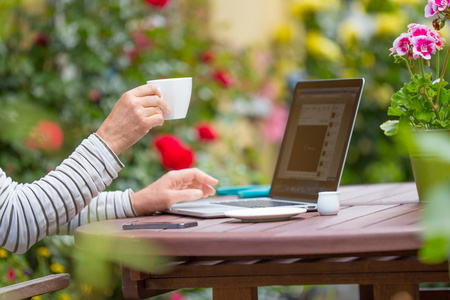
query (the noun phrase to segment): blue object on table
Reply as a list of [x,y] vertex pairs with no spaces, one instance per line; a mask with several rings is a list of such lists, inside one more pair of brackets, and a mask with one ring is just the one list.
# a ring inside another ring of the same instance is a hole
[[253,188],[240,191],[237,194],[239,198],[244,198],[263,197],[268,197],[270,192],[270,185],[261,185],[263,186],[258,186]]
[[220,187],[216,189],[216,195],[221,196],[225,196],[236,195],[240,198],[261,197],[268,196],[270,191],[270,185],[241,185],[243,186],[238,186]]
[[257,185],[243,185],[241,186],[234,186],[224,187],[220,187],[216,189],[216,195],[220,196],[221,195],[238,195],[238,193],[242,191],[251,189],[256,188],[259,186]]

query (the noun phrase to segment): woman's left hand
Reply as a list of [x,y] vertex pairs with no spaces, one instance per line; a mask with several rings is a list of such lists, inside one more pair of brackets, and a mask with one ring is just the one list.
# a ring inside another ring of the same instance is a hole
[[183,201],[190,201],[213,195],[215,194],[215,190],[212,186],[217,184],[218,180],[195,168],[174,171],[170,171],[153,183],[145,188],[131,195],[132,202],[135,212],[139,215],[147,215],[152,214],[157,211],[162,211],[167,209],[176,203]]

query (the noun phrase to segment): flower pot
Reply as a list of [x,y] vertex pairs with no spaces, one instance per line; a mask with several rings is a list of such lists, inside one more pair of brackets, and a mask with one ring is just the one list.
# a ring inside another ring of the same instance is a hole
[[[410,159],[416,185],[419,196],[419,200],[422,201],[426,199],[427,192],[435,186],[446,181],[450,184],[450,164],[448,159],[446,160],[441,157],[436,151],[439,146],[439,141],[443,139],[450,140],[450,130],[427,130],[429,131],[417,132],[412,135],[419,138],[425,137],[422,135],[431,135],[437,138],[429,141],[437,141],[428,144],[427,147],[421,147],[410,150]],[[450,152],[445,155],[450,156]],[[426,140],[422,140],[423,143]]]

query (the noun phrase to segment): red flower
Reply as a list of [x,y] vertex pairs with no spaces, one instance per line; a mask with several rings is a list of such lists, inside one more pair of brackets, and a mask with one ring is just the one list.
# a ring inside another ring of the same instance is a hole
[[16,276],[15,277],[15,272],[13,268],[9,268],[7,271],[7,281],[10,281],[11,282],[15,280]]
[[234,81],[232,76],[228,71],[222,70],[216,70],[213,75],[213,78],[225,87],[229,87],[233,84],[233,80]]
[[165,7],[169,1],[170,0],[145,0],[146,3],[153,6],[160,7]]
[[145,32],[140,31],[136,30],[137,31],[132,32],[131,36],[132,35],[134,43],[137,49],[141,51],[142,50],[144,50],[150,48],[152,44],[151,42],[145,33]]
[[42,120],[38,122],[36,127],[32,128],[29,133],[28,138],[24,141],[25,145],[31,149],[38,150],[36,149],[49,150],[59,150],[63,143],[64,139],[64,135],[59,125],[51,121]]
[[203,62],[207,63],[211,63],[215,58],[215,53],[213,51],[209,50],[201,54],[200,58]]
[[97,89],[92,89],[89,94],[89,96],[93,102],[98,103],[100,101],[101,97],[102,96],[100,91]]
[[154,144],[159,151],[160,152],[161,162],[167,169],[176,170],[184,169],[191,167],[194,163],[194,153],[188,146],[183,144],[181,140],[179,140],[177,136],[168,134],[158,136],[154,141]]
[[183,300],[185,299],[183,295],[181,293],[177,292],[176,292],[172,294],[171,294],[169,298],[169,300]]
[[46,47],[48,44],[48,36],[45,34],[41,32],[40,32],[36,35],[35,40],[35,44],[39,46]]
[[198,122],[195,127],[197,130],[198,137],[200,141],[213,141],[218,139],[218,135],[215,128],[210,123],[202,122]]

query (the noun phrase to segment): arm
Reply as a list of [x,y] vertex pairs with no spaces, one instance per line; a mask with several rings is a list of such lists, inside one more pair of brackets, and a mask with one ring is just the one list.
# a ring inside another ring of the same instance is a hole
[[111,183],[123,166],[117,157],[95,133],[81,143],[68,159],[64,160],[61,165],[41,179],[30,184],[21,184],[14,182],[0,169],[0,247],[18,253],[23,253],[34,244],[46,236],[57,233],[60,227],[72,219],[95,197]]
[[219,183],[216,179],[195,168],[169,172],[147,187],[135,193],[130,190],[123,192],[119,191],[113,192],[101,192],[81,213],[60,229],[59,234],[73,234],[77,227],[87,223],[111,219],[134,217],[141,215],[150,215],[157,211],[162,211],[168,208],[174,204],[181,201],[190,201],[215,194],[215,190],[210,186]]
[[118,172],[123,166],[116,156],[139,140],[152,128],[163,124],[163,112],[169,112],[168,106],[161,98],[158,89],[151,85],[142,85],[123,94],[97,132],[84,141],[69,158],[65,160],[56,170],[51,172],[41,179],[30,184],[23,185],[12,181],[0,168],[0,246],[16,253],[23,253],[35,243],[48,235],[58,233],[61,226],[71,220],[116,177]]

